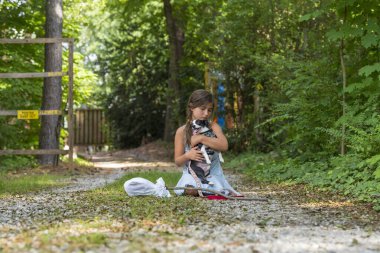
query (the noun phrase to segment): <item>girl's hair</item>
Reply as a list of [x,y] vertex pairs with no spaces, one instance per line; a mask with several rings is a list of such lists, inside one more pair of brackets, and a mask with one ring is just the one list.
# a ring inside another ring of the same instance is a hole
[[189,145],[190,148],[191,144],[191,140],[192,132],[191,125],[192,117],[192,113],[191,109],[193,109],[199,107],[208,105],[209,103],[213,103],[213,99],[211,93],[205,90],[201,89],[194,91],[189,98],[186,110],[187,116],[187,120],[185,126],[185,143]]

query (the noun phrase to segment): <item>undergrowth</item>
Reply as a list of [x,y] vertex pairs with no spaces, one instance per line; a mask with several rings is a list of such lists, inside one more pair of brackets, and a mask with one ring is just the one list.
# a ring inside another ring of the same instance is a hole
[[244,153],[234,158],[227,163],[226,167],[242,172],[253,179],[264,182],[282,182],[294,184],[307,184],[322,190],[327,190],[337,192],[364,202],[372,203],[374,210],[380,211],[380,174],[379,176],[380,157],[376,156],[365,160],[356,155],[351,155],[332,157],[325,160],[313,160],[305,161],[300,158],[285,158],[272,154]]
[[38,166],[36,159],[32,156],[19,156],[13,155],[11,156],[0,156],[0,172],[4,172],[15,171],[25,169],[33,168]]

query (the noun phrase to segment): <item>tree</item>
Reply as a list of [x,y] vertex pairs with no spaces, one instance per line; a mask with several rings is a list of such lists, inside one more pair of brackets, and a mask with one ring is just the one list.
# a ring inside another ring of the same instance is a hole
[[164,12],[166,20],[168,36],[169,38],[170,61],[169,66],[169,74],[166,111],[165,122],[164,140],[169,141],[173,140],[175,126],[174,123],[179,121],[174,119],[178,119],[180,91],[180,82],[179,78],[180,64],[181,59],[183,55],[183,46],[185,38],[184,32],[182,28],[180,27],[173,14],[172,6],[169,0],[163,0],[164,6]]
[[[39,144],[40,149],[58,149],[59,147],[60,127],[61,117],[57,115],[41,116],[41,126]],[[45,34],[46,38],[62,38],[63,16],[62,0],[46,0],[46,13]],[[43,93],[42,110],[61,110],[62,92],[62,77],[49,77],[44,79]],[[45,72],[62,72],[62,47],[61,43],[45,44]],[[58,161],[58,155],[41,155],[39,159],[40,163],[44,165],[55,165]]]

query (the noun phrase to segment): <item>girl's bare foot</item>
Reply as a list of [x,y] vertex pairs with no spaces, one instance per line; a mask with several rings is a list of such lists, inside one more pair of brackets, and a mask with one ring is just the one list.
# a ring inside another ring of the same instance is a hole
[[232,197],[243,197],[243,195],[235,193],[236,192],[230,192],[228,195]]
[[[196,196],[198,196],[198,190],[192,189],[185,189],[184,192],[185,195]],[[186,187],[190,187],[192,186],[188,186]]]

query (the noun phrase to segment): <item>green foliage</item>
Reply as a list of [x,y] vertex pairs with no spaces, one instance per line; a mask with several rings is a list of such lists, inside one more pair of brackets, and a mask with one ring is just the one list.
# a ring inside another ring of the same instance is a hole
[[362,75],[366,77],[370,76],[371,74],[376,72],[380,72],[380,63],[376,63],[372,65],[367,65],[363,67],[360,69],[359,70],[359,75]]
[[100,95],[104,106],[107,110],[107,115],[113,130],[115,145],[119,147],[139,146],[143,138],[154,139],[160,138],[163,134],[166,84],[167,77],[166,68],[167,50],[164,21],[161,11],[162,5],[154,1],[140,7],[140,13],[130,12],[127,4],[121,7],[118,5],[106,4],[88,13],[89,17],[98,17],[92,18],[87,31],[94,40],[88,46],[88,53],[96,56],[96,60],[92,62],[94,70],[104,77],[100,85],[102,89]]
[[362,201],[370,202],[376,210],[380,210],[380,200],[377,198],[380,193],[380,179],[379,174],[380,160],[380,156],[377,155],[365,160],[361,157],[357,155],[337,156],[324,160],[316,156],[314,161],[303,161],[298,158],[291,158],[281,157],[273,153],[269,154],[244,153],[226,164],[227,167],[241,171],[248,175],[253,179],[266,182],[282,182],[306,184],[326,190],[335,191]]
[[[284,102],[275,104],[274,117],[283,119],[283,121],[278,121],[274,122],[276,128],[279,127],[282,132],[283,139],[282,143],[288,146],[291,154],[301,154],[309,152],[318,152],[325,151],[333,153],[336,149],[336,142],[331,142],[330,136],[322,131],[321,128],[332,128],[339,115],[339,91],[335,83],[330,83],[330,76],[327,59],[317,60],[306,65],[301,62],[288,62],[287,67],[293,75],[289,79],[281,82],[281,87],[284,97]],[[318,75],[320,71],[326,74],[323,76]]]
[[[44,1],[39,0],[27,1],[29,2],[6,1],[1,3],[0,30],[1,38],[19,38],[35,36],[38,37],[43,37],[44,9]],[[41,79],[0,79],[0,108],[5,110],[26,109],[36,109],[40,107],[42,94],[42,83]],[[43,45],[18,45],[2,44],[0,47],[0,72],[4,73],[9,72],[41,72],[43,68]],[[13,117],[6,117],[2,116],[0,119],[0,148],[22,148],[34,146],[38,143],[38,121],[21,121],[17,120]]]
[[11,171],[16,171],[23,168],[32,168],[36,166],[37,166],[37,162],[35,158],[30,156],[2,156],[4,157],[0,157],[0,171],[4,173]]
[[[0,108],[5,110],[28,109],[35,109],[40,108],[42,95],[42,79],[0,79]],[[40,45],[0,45],[0,53],[4,60],[0,62],[0,72],[41,72],[43,61],[43,47]],[[6,116],[0,116],[0,148],[23,148],[38,145],[38,128],[39,122],[35,120],[18,120],[14,117]]]

